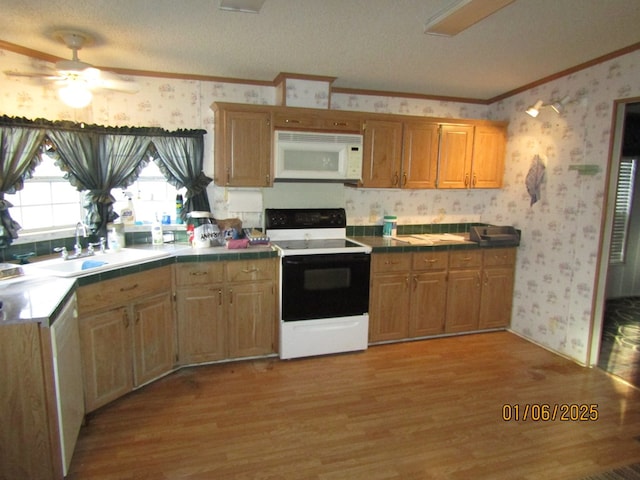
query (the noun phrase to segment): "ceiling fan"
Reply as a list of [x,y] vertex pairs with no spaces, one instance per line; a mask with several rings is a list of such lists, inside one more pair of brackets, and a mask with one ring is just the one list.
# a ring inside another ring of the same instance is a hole
[[127,93],[136,93],[139,89],[135,82],[126,80],[114,73],[96,68],[90,64],[82,61],[78,58],[78,51],[84,47],[92,44],[94,39],[88,34],[73,30],[62,30],[54,32],[53,37],[62,42],[72,51],[72,60],[61,60],[55,63],[51,72],[31,72],[5,71],[5,75],[12,76],[40,78],[57,86],[60,98],[68,105],[75,108],[83,108],[92,101],[92,90],[109,90]]

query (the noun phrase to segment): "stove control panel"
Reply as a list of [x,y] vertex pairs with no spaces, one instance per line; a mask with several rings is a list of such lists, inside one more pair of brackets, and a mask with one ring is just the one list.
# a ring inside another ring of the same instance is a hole
[[346,211],[342,208],[332,208],[324,209],[306,208],[304,209],[265,209],[265,215],[266,229],[288,229],[333,228],[346,228]]

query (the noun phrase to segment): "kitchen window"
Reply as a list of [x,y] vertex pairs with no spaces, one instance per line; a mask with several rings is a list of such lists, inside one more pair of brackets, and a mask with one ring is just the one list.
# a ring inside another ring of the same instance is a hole
[[[20,235],[42,233],[73,228],[78,221],[84,221],[86,211],[83,206],[83,192],[79,192],[63,177],[64,173],[54,164],[54,159],[42,153],[42,163],[35,168],[32,178],[25,180],[23,189],[13,194],[6,194],[5,198],[14,205],[10,210],[12,218],[22,226]],[[175,199],[178,192],[172,185],[168,183],[156,165],[151,160],[134,183],[125,190],[132,194],[137,220],[150,223],[156,215],[169,214],[175,223]],[[117,214],[127,203],[126,197],[123,193],[124,189],[114,189],[111,194],[117,199],[113,209]]]

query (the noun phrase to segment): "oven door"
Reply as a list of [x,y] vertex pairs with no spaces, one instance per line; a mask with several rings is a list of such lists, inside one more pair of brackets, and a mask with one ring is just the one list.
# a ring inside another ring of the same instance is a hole
[[370,267],[370,255],[365,253],[334,253],[336,254],[295,255],[282,257],[282,284],[281,293],[282,321],[291,321],[359,315],[368,312]]

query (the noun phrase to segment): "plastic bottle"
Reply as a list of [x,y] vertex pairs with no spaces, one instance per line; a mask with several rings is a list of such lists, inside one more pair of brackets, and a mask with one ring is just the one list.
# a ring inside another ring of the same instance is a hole
[[120,212],[121,219],[123,223],[127,225],[131,225],[135,224],[135,212],[131,193],[125,191],[124,194],[127,198],[127,207],[123,208]]
[[183,220],[181,215],[183,207],[183,197],[181,194],[177,194],[176,199],[176,224],[182,224]]
[[163,234],[162,224],[157,215],[152,223],[151,231],[152,235],[152,245],[161,245],[164,243]]

